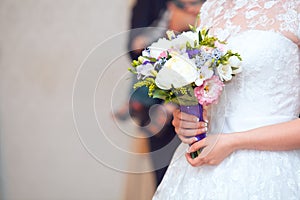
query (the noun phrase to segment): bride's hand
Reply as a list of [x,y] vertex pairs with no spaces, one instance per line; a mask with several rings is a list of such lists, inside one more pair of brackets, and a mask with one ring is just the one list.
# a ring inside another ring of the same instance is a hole
[[[172,124],[174,125],[176,133],[183,143],[191,144],[197,141],[197,139],[195,136],[206,132],[207,130],[207,122],[199,122],[199,120],[196,116],[184,113],[178,109],[173,112],[173,119]],[[205,120],[206,119],[206,112],[205,109],[203,115]]]
[[[217,165],[220,163],[227,157],[235,150],[234,134],[213,134],[215,135],[210,135],[200,141],[194,143],[194,144],[190,146],[189,151],[190,152],[186,154],[187,161],[193,166],[210,165]],[[194,152],[199,149],[205,147],[199,156],[193,159],[190,154],[192,152]]]

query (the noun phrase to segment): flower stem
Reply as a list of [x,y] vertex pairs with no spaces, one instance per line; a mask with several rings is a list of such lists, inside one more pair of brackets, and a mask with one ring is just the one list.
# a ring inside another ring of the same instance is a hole
[[194,152],[190,153],[192,159],[193,159],[199,156],[204,148],[200,148],[200,149]]

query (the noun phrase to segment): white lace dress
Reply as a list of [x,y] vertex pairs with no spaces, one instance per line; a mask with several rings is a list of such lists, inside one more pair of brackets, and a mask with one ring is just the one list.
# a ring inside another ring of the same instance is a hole
[[[227,98],[226,105],[218,105],[226,107],[225,114],[223,133],[229,133],[247,130],[266,125],[283,122],[298,118],[300,111],[300,68],[299,64],[300,14],[300,0],[208,0],[201,9],[201,26],[209,28],[219,38],[226,39],[231,49],[240,53],[243,59],[243,72],[239,74],[226,87],[225,93]],[[187,148],[187,144],[181,144],[177,150],[161,184],[158,188],[153,198],[155,200],[185,200],[189,199],[218,200],[264,200],[268,199],[275,200],[279,199],[300,200],[300,151],[266,151],[242,150],[234,152],[220,164],[216,166],[209,166],[193,167],[188,164],[184,155]],[[211,120],[211,124],[220,122]]]

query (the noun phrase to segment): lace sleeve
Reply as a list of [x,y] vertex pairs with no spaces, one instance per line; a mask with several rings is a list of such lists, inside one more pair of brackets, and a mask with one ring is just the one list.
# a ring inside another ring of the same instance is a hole
[[201,23],[200,27],[210,28],[213,32],[216,35],[222,39],[225,39],[231,36],[247,30],[256,30],[273,31],[281,33],[281,34],[294,42],[294,43],[299,44],[300,40],[300,0],[233,0],[229,1],[223,0],[207,0],[201,10]]
[[300,46],[300,7],[298,4],[298,11],[297,9],[298,17],[298,21],[297,19],[298,27],[298,35],[297,33],[298,39],[298,46]]

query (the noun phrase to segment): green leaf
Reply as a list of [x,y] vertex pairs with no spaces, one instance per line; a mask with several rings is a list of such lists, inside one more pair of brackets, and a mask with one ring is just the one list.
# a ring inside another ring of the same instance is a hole
[[199,43],[199,45],[202,41],[203,40],[202,35],[200,30],[198,33]]
[[166,91],[162,90],[155,90],[153,93],[153,98],[158,98],[163,100],[167,100],[166,99],[169,95],[170,94]]
[[[200,22],[200,13],[199,13],[196,18],[194,25],[194,27],[197,27],[198,25],[199,20]],[[196,30],[195,31],[196,33]]]
[[196,32],[196,27],[190,24],[189,23],[189,27],[191,31]]
[[188,49],[192,49],[192,47],[190,43],[188,42],[186,42],[186,48]]
[[156,59],[152,57],[145,56],[143,57],[147,59],[151,62],[156,62],[157,60]]
[[205,33],[205,36],[207,36],[209,32],[210,29],[207,29]]

